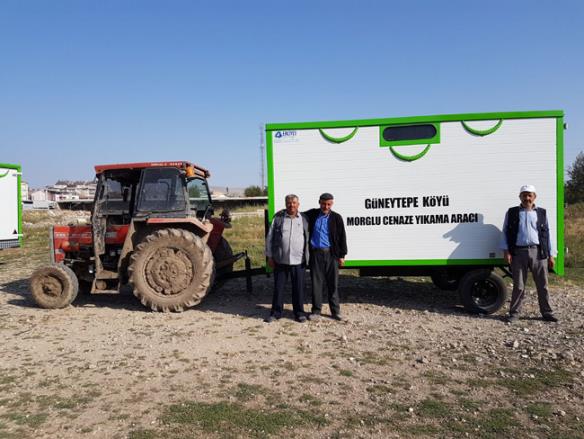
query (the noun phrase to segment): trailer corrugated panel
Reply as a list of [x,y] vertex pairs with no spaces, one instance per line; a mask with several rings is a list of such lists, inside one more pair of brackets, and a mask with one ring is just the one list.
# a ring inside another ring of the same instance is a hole
[[519,204],[518,191],[523,184],[534,184],[537,189],[537,202],[547,209],[553,243],[558,249],[556,273],[563,274],[563,111],[530,112],[464,114],[385,119],[275,124],[266,125],[270,219],[283,206],[285,194],[293,193],[299,196],[302,210],[317,206],[319,193],[330,192],[335,196],[334,210],[344,216],[349,250],[346,260],[347,267],[386,266],[446,266],[451,265],[504,266],[500,244],[505,211],[511,206]]

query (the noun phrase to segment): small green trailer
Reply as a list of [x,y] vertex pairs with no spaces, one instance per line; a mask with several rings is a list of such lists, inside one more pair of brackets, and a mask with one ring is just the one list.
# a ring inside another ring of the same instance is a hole
[[538,203],[547,209],[553,243],[558,251],[555,273],[562,275],[564,271],[563,210],[563,111],[528,111],[521,112],[479,113],[321,122],[266,124],[266,136],[268,175],[268,214],[270,219],[284,204],[285,194],[293,193],[299,196],[302,208],[316,207],[320,192],[331,192],[335,198],[334,209],[344,217],[349,251],[346,257],[346,267],[360,269],[362,275],[428,275],[441,288],[459,290],[463,304],[471,311],[490,314],[501,308],[507,298],[507,289],[496,268],[508,274],[500,247],[505,210],[519,203],[518,191],[523,184],[533,184],[537,187]]
[[18,247],[21,245],[22,233],[22,214],[21,191],[21,169],[20,165],[0,163],[0,249]]

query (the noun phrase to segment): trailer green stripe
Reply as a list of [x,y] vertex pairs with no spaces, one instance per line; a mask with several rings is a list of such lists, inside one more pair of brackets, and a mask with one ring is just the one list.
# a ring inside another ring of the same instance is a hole
[[383,266],[436,266],[459,265],[467,265],[471,266],[475,265],[502,266],[506,265],[505,261],[500,258],[494,258],[490,259],[438,259],[416,260],[349,260],[345,261],[345,267],[360,267]]
[[558,117],[556,121],[556,155],[557,193],[557,244],[558,254],[556,260],[556,266],[554,270],[556,274],[563,276],[565,271],[564,268],[565,259],[564,240],[564,149],[563,144],[564,132],[564,124],[563,117]]
[[268,217],[270,221],[274,214],[275,204],[274,197],[275,199],[274,176],[273,149],[273,142],[272,133],[266,130],[266,147],[267,161],[268,183]]
[[458,121],[456,122],[501,119],[514,119],[543,118],[547,117],[556,118],[565,116],[563,110],[550,110],[548,111],[528,111],[460,114],[406,117],[373,119],[334,121],[306,122],[278,123],[272,123],[266,124],[266,131],[287,130],[341,128],[349,128],[395,124],[424,123],[441,122]]

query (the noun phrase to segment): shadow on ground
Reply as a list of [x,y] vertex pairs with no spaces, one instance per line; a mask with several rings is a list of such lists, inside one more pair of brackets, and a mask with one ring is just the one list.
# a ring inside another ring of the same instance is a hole
[[[425,281],[420,278],[359,277],[350,275],[340,275],[339,290],[342,304],[369,304],[402,310],[415,310],[450,315],[455,314],[468,315],[459,303],[457,292],[439,290],[429,281]],[[187,312],[216,312],[263,320],[269,315],[273,286],[273,279],[262,275],[253,278],[253,292],[247,294],[244,279],[235,279],[227,281],[221,288],[211,291],[203,302]],[[149,312],[132,293],[130,288],[126,288],[119,294],[106,294],[92,295],[80,292],[73,304],[74,307],[93,307],[131,310],[138,312]],[[28,279],[24,278],[0,285],[2,292],[17,296],[8,300],[9,304],[22,307],[37,307],[29,291]],[[310,277],[307,275],[305,287],[306,301],[305,311],[310,311]],[[289,283],[286,287],[285,303],[291,303],[291,291]],[[282,317],[292,319],[294,315],[289,311]],[[500,319],[500,316],[486,316],[486,318]]]

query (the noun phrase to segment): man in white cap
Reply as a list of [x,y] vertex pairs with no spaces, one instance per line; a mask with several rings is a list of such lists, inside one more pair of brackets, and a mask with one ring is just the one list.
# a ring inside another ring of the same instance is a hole
[[544,321],[558,322],[549,303],[548,280],[548,270],[554,267],[554,257],[557,252],[552,246],[548,222],[545,209],[535,206],[536,190],[533,185],[525,185],[520,188],[519,198],[521,202],[520,206],[516,206],[509,209],[506,214],[503,229],[503,241],[502,246],[506,262],[510,264],[513,277],[513,290],[509,314],[507,321],[512,323],[518,320],[525,293],[525,284],[529,270],[532,274],[537,289],[539,306]]

